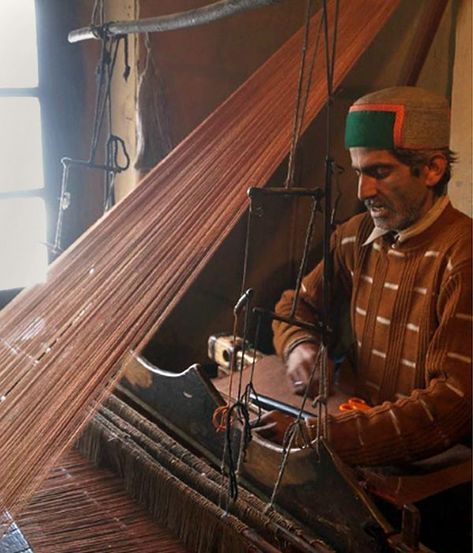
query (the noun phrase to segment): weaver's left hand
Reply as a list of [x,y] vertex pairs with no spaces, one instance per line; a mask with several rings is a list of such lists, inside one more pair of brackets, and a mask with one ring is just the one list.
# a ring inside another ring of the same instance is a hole
[[[294,423],[296,419],[293,416],[282,413],[279,411],[271,411],[261,417],[256,427],[254,427],[254,431],[263,438],[271,441],[280,445],[283,445],[287,430],[290,425]],[[309,440],[313,438],[311,428],[315,426],[315,418],[309,418],[306,422],[303,418],[301,422],[302,430],[302,440],[296,439],[293,445],[300,447]]]

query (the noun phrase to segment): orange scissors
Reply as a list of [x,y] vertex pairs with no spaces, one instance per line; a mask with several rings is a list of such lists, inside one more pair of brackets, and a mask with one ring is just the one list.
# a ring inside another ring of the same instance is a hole
[[356,397],[352,397],[346,402],[341,404],[338,408],[341,412],[357,410],[360,411],[366,411],[372,409],[363,399]]

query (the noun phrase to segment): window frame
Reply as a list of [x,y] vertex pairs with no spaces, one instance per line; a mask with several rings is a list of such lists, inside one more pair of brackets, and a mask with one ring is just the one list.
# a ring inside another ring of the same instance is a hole
[[[41,95],[40,58],[38,19],[38,2],[34,0],[34,14],[36,38],[35,42],[36,46],[36,58],[38,78],[38,82],[37,86],[14,87],[4,86],[0,85],[0,103],[3,99],[10,98],[37,98],[39,105],[41,141],[42,179],[42,186],[36,186],[28,189],[4,191],[0,191],[0,202],[16,199],[29,198],[36,198],[43,201],[46,215],[45,224],[45,235],[47,235],[48,223],[48,213],[45,165],[46,161],[45,156],[45,148],[43,139],[44,131],[43,106]],[[23,289],[22,287],[10,288],[0,288],[0,309],[5,305]]]

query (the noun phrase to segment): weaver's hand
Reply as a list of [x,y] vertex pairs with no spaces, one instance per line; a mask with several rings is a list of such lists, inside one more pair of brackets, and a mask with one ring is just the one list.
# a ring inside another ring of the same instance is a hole
[[[263,438],[284,446],[284,441],[286,437],[286,433],[290,425],[295,423],[296,419],[289,415],[284,414],[279,411],[270,411],[259,419],[258,424],[253,430]],[[301,419],[296,433],[293,437],[292,445],[296,447],[303,447],[308,445],[311,440],[315,437],[316,418],[311,417],[307,420]]]
[[264,415],[259,419],[258,424],[254,429],[257,434],[266,439],[282,445],[283,444],[284,436],[289,425],[293,423],[295,420],[294,416],[284,414],[279,411],[270,411]]
[[[286,363],[287,369],[287,373],[292,383],[295,393],[302,396],[305,392],[310,379],[310,375],[316,362],[319,350],[319,346],[310,342],[303,342],[294,348],[289,355]],[[309,394],[312,398],[317,388],[318,378],[317,373],[313,378]]]

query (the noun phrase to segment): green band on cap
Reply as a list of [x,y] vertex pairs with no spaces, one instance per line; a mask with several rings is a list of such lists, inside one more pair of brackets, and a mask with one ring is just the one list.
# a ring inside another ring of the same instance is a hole
[[346,124],[345,139],[345,148],[357,147],[361,147],[392,150],[394,147],[394,140],[393,135],[395,119],[396,114],[391,111],[363,111],[352,111],[348,113]]

